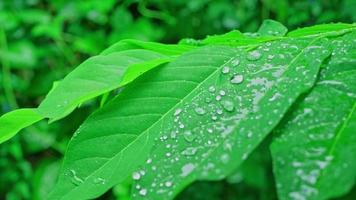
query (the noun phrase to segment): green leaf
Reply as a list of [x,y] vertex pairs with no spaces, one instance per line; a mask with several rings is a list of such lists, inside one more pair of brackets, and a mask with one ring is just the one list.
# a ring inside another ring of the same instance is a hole
[[[38,109],[39,113],[53,121],[57,120],[64,117],[74,110],[79,105],[83,102],[122,86],[130,82],[145,72],[163,63],[170,61],[172,58],[151,51],[137,49],[139,50],[130,50],[122,51],[105,55],[101,55],[90,58],[80,65],[63,79],[46,97],[40,105]],[[129,68],[133,65],[133,69]]]
[[264,20],[260,28],[259,27],[258,33],[262,36],[284,36],[288,31],[288,29],[282,24],[276,21],[272,20]]
[[331,34],[335,33],[340,34],[340,31],[346,31],[351,30],[356,28],[356,25],[354,24],[334,23],[336,24],[327,24],[317,25],[309,27],[302,28],[294,30],[288,33],[287,36],[291,37],[310,36],[316,36],[327,33],[327,34]]
[[[294,39],[268,43],[250,52],[237,48],[220,46],[203,47],[184,54],[172,62],[150,71],[126,87],[121,93],[102,108],[90,116],[78,130],[73,137],[66,152],[58,183],[48,199],[85,199],[97,197],[116,184],[121,182],[140,165],[146,161],[150,164],[144,167],[140,175],[135,174],[134,178],[142,177],[139,182],[141,189],[137,192],[146,196],[134,196],[146,199],[169,199],[168,194],[175,194],[188,184],[197,179],[214,179],[221,178],[238,166],[279,121],[288,108],[299,95],[312,87],[322,61],[328,55],[328,51],[321,45],[325,40],[306,39]],[[155,182],[158,186],[169,180],[175,183],[161,194],[157,188],[153,192],[149,186]],[[212,162],[215,167],[208,171],[205,167]],[[188,147],[196,148],[186,150],[187,157],[180,154]],[[152,163],[147,160],[150,152]],[[175,179],[171,180],[173,173],[177,175]],[[152,166],[157,166],[157,171],[153,171]],[[189,156],[192,152],[196,152],[194,157]],[[242,140],[236,140],[237,135]],[[237,159],[230,159],[233,155]],[[174,160],[177,156],[180,160]]]
[[356,174],[356,137],[355,133],[356,127],[356,49],[355,43],[349,42],[355,39],[356,31],[341,38],[333,41],[333,56],[330,61],[323,69],[319,80],[311,92],[307,95],[294,107],[286,118],[282,122],[277,130],[271,148],[273,159],[274,169],[279,197],[281,199],[330,199],[344,194],[351,189],[355,182]]
[[179,55],[195,48],[194,46],[186,45],[165,44],[158,43],[154,42],[148,42],[130,39],[125,39],[127,40],[121,40],[102,52],[102,55],[106,55],[115,52],[132,49],[143,49],[150,50],[166,55]]
[[38,114],[34,108],[26,108],[24,109],[18,109],[5,114],[0,117],[0,144],[8,140],[16,135],[20,130],[37,122],[44,118]]

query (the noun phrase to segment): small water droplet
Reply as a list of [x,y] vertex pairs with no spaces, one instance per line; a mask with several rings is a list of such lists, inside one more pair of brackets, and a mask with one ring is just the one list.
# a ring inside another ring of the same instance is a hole
[[225,66],[224,68],[223,66],[222,73],[225,74],[229,73],[230,69],[229,67]]
[[207,112],[202,108],[198,107],[196,109],[195,107],[195,112],[199,115],[203,115]]
[[140,173],[136,172],[134,172],[132,176],[133,179],[135,180],[139,180],[141,177]]
[[255,50],[248,53],[250,54],[247,55],[247,59],[251,61],[255,61],[261,58],[261,53],[259,51]]
[[235,58],[232,62],[233,67],[234,66],[238,66],[240,64],[240,60],[236,59]]
[[184,155],[191,156],[196,154],[197,150],[197,148],[193,147],[190,147],[186,148],[183,152],[182,150],[182,155]]
[[175,110],[174,115],[174,116],[178,116],[182,111],[183,110],[179,108]]
[[195,136],[192,132],[188,130],[189,131],[185,131],[183,134],[184,137],[186,141],[191,142],[196,138],[196,134]]
[[141,189],[139,192],[140,195],[145,196],[147,193],[147,189]]
[[243,75],[241,75],[237,74],[239,75],[235,75],[231,78],[230,82],[233,84],[238,84],[242,83],[244,79]]
[[216,90],[214,86],[210,86],[208,90],[210,91],[208,92],[214,93]]
[[222,97],[223,96],[227,93],[223,90],[220,90],[219,93]]
[[222,105],[224,109],[230,112],[234,110],[234,104],[231,100],[227,99],[221,101],[221,105]]
[[165,184],[166,187],[171,187],[173,183],[170,181],[166,181]]
[[83,179],[80,178],[77,174],[75,170],[70,170],[72,177],[72,182],[76,185],[78,185],[84,182]]
[[99,177],[94,179],[94,184],[105,184],[106,180],[102,178]]
[[222,97],[219,95],[217,95],[216,98],[217,101],[220,101]]
[[186,176],[188,175],[194,170],[195,166],[195,165],[191,163],[188,163],[184,165],[181,170],[182,171],[181,176],[185,177]]

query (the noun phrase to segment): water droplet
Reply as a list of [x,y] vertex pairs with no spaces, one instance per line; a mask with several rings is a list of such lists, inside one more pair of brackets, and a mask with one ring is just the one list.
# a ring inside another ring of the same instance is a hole
[[238,66],[240,64],[240,60],[236,59],[235,58],[232,62],[233,67],[234,66]]
[[147,159],[146,163],[148,164],[152,163],[152,159],[150,158],[148,159]]
[[223,96],[227,93],[223,90],[220,90],[219,93],[222,97]]
[[207,112],[202,108],[198,107],[196,109],[195,107],[195,112],[199,115],[203,115]]
[[191,163],[187,163],[189,164],[186,164],[182,167],[181,172],[182,170],[181,176],[185,177],[186,176],[188,175],[194,170],[195,166],[195,165]]
[[72,181],[75,185],[78,185],[84,182],[83,179],[82,179],[77,175],[75,170],[70,170],[72,177],[73,178]]
[[223,154],[221,157],[221,159],[222,163],[227,164],[229,162],[230,158],[228,154]]
[[166,187],[171,187],[173,183],[170,181],[166,181],[165,184]]
[[196,134],[195,136],[191,131],[187,130],[189,131],[185,131],[183,134],[186,141],[191,142],[196,138]]
[[219,95],[217,95],[216,98],[217,101],[220,101],[221,100],[221,96]]
[[234,104],[231,100],[227,99],[221,101],[221,105],[222,105],[224,109],[230,112],[234,110]]
[[105,184],[106,180],[102,178],[99,177],[94,179],[94,184]]
[[141,189],[139,192],[140,195],[145,196],[147,193],[147,189]]
[[230,82],[233,84],[238,84],[242,83],[244,79],[243,76],[244,75],[241,75],[237,74],[239,75],[235,75],[231,78]]
[[208,92],[214,93],[216,90],[214,86],[210,86],[208,90],[210,91]]
[[132,176],[133,179],[135,180],[139,180],[141,177],[140,173],[136,172],[134,172]]
[[230,69],[230,68],[225,66],[224,68],[223,66],[222,73],[225,74],[229,73]]
[[195,155],[197,151],[197,148],[193,147],[190,147],[186,148],[183,152],[182,150],[182,155],[187,155],[188,156]]
[[174,115],[174,116],[178,116],[182,111],[183,110],[179,108],[175,110]]
[[255,61],[261,58],[261,53],[259,51],[255,50],[248,53],[250,54],[247,55],[247,59],[251,61]]

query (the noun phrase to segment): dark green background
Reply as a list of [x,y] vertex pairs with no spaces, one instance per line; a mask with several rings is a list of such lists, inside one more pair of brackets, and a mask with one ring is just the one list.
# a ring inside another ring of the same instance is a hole
[[[350,0],[201,0],[152,0],[148,1],[88,0],[69,1],[61,0],[43,1],[37,0],[0,0],[0,115],[18,107],[36,107],[50,89],[54,81],[59,80],[85,59],[96,54],[117,41],[128,38],[169,43],[175,43],[183,38],[203,38],[207,35],[223,33],[235,29],[245,32],[255,32],[264,19],[275,19],[286,25],[290,30],[300,27],[329,22],[344,22],[351,23],[356,21],[356,0]],[[86,104],[65,119],[50,125],[43,121],[27,129],[13,139],[0,145],[0,199],[12,200],[23,199],[43,199],[53,185],[60,162],[71,134],[88,115],[93,110],[99,106],[99,101],[93,101]],[[268,147],[263,144],[244,165],[225,181],[196,183],[180,195],[178,199],[224,200],[241,199],[276,199],[270,159],[266,154]],[[130,181],[117,186],[112,190],[107,192],[101,199],[114,199],[125,200],[129,199]],[[346,199],[356,199],[355,195],[350,194]]]

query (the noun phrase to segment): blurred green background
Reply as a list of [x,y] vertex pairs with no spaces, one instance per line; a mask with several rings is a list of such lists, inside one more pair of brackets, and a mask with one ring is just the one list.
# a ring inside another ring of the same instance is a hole
[[[61,79],[76,66],[89,57],[97,54],[105,48],[119,40],[128,38],[169,43],[175,43],[183,38],[201,39],[207,35],[223,33],[235,29],[245,32],[255,32],[264,19],[274,19],[280,21],[290,29],[322,23],[335,22],[344,22],[351,23],[356,21],[356,0],[182,0],[157,0],[141,1],[129,0],[125,1],[115,0],[79,0],[75,1],[57,0],[0,0],[0,114],[21,107],[36,107],[50,89],[54,81]],[[67,143],[73,132],[94,108],[100,105],[96,100],[84,105],[65,119],[50,125],[43,121],[27,129],[10,141],[0,145],[0,199],[9,200],[31,199],[42,200],[54,184]],[[177,199],[203,200],[262,199],[276,199],[275,188],[273,179],[267,142],[259,148],[245,164],[227,179],[219,182],[203,182],[197,183],[186,189]],[[105,194],[99,199],[128,200],[130,191],[130,179],[127,183],[119,185]],[[355,191],[342,199],[355,199]]]

